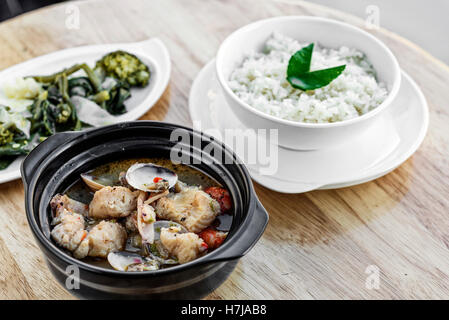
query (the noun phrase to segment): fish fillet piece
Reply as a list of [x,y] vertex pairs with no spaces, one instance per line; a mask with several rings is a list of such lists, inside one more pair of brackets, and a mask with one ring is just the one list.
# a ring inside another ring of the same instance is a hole
[[57,216],[59,211],[63,209],[80,214],[86,217],[87,217],[88,213],[89,207],[88,205],[70,198],[66,195],[58,194],[56,194],[52,199],[50,202],[50,205],[52,209],[55,216]]
[[89,217],[95,219],[112,219],[126,217],[136,210],[137,206],[137,198],[138,192],[134,192],[125,187],[119,186],[112,187],[108,186],[96,191],[92,200],[89,206]]
[[103,220],[92,228],[89,232],[86,238],[82,241],[80,245],[74,253],[74,257],[81,258],[86,256],[106,258],[110,252],[119,251],[124,249],[127,237],[127,234],[124,227],[120,224],[116,222]]
[[175,227],[168,228],[162,228],[160,238],[161,242],[165,248],[169,251],[170,255],[176,257],[180,264],[186,263],[195,259],[202,255],[207,249],[207,246],[202,239],[198,237],[195,233],[179,233],[181,228]]
[[155,208],[156,213],[159,218],[177,222],[183,225],[188,231],[197,233],[208,227],[215,219],[220,212],[220,207],[219,203],[202,190],[196,187],[191,187],[187,188],[183,188],[181,192],[177,193],[171,193],[167,196],[162,198],[157,201]]
[[62,247],[68,250],[73,251],[77,249],[79,245],[86,236],[87,232],[85,229],[85,221],[83,216],[79,214],[71,212],[65,209],[62,209],[56,219],[57,225],[52,229],[51,234],[52,238]]

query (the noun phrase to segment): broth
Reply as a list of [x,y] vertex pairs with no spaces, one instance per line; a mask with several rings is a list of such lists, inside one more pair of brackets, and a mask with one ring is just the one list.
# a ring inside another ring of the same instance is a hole
[[[172,163],[169,159],[157,158],[137,158],[131,159],[114,161],[100,166],[92,170],[87,173],[90,179],[105,186],[116,186],[120,185],[119,177],[121,172],[126,172],[130,166],[136,163],[152,163],[170,169],[178,175],[178,179],[190,186],[197,186],[202,188],[203,190],[210,187],[223,187],[217,181],[199,170],[186,165]],[[93,200],[94,193],[85,183],[80,177],[64,193],[70,198],[88,205]],[[228,232],[231,228],[233,217],[232,213],[228,212],[217,216],[211,225],[215,230],[223,232]],[[113,269],[106,259],[87,257],[82,259],[82,261],[104,268]],[[129,244],[133,236],[129,235],[127,240],[127,244],[124,251],[136,253],[139,250]],[[163,269],[169,266],[162,266]]]

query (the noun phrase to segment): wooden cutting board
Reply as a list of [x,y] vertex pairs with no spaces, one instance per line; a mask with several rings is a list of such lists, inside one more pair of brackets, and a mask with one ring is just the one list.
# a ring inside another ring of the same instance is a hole
[[[232,276],[218,289],[209,295],[208,299],[232,299],[407,298],[449,298],[449,284],[449,89],[449,67],[412,43],[388,31],[370,31],[386,43],[396,55],[402,68],[412,76],[421,87],[430,105],[430,127],[427,137],[417,153],[399,168],[382,178],[357,186],[337,190],[317,191],[296,195],[278,194],[256,184],[256,191],[270,215],[270,221],[265,234],[253,250],[241,260]],[[235,29],[257,19],[282,15],[314,15],[338,19],[363,27],[363,21],[343,13],[300,1],[238,0],[219,1],[211,0],[127,0],[96,0],[65,3],[35,11],[0,24],[0,69],[4,68],[37,56],[68,47],[100,43],[135,41],[157,36],[164,41],[171,53],[173,69],[169,87],[160,101],[142,119],[155,119],[189,125],[187,102],[190,86],[197,73],[206,62],[213,58],[221,41]],[[30,232],[25,215],[22,183],[18,180],[0,185],[0,299],[73,299],[71,295],[54,280]],[[372,271],[379,270],[379,289],[365,286]],[[80,29],[73,29],[73,7],[79,11]]]

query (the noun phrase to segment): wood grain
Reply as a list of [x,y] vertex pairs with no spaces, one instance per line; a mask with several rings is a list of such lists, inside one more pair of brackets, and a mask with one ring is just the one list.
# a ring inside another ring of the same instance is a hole
[[[384,177],[358,186],[336,190],[316,191],[298,195],[278,194],[256,184],[257,193],[270,215],[269,226],[259,243],[238,265],[237,269],[225,283],[207,298],[212,299],[312,299],[449,298],[449,187],[447,182],[449,177],[449,89],[449,68],[420,48],[395,34],[382,29],[372,32],[387,44],[396,55],[402,68],[412,76],[422,88],[430,106],[430,128],[424,143],[415,155],[396,170]],[[45,8],[0,24],[0,69],[43,54],[69,47],[98,43],[136,41],[156,36],[162,39],[170,50],[173,66],[170,86],[155,107],[145,114],[144,119],[155,119],[184,124],[190,123],[187,107],[188,94],[193,79],[204,64],[213,58],[220,43],[231,31],[254,20],[279,15],[315,15],[338,19],[363,27],[363,21],[343,13],[300,1],[238,0],[219,1],[213,0],[156,0],[152,1],[136,0],[100,0],[96,1],[69,2],[80,8],[80,30],[70,30],[65,27],[66,4]],[[47,269],[43,258],[29,230],[24,213],[22,182],[14,181],[0,186],[0,299],[72,299],[71,295],[55,282]],[[376,290],[366,288],[366,267],[376,265],[380,271],[380,288]]]

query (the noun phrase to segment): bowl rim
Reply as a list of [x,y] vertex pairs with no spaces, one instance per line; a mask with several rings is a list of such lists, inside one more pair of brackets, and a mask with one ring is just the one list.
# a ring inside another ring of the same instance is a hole
[[[392,52],[383,42],[373,35],[360,28],[345,22],[327,18],[312,16],[308,16],[288,15],[269,18],[256,21],[246,25],[232,32],[221,44],[217,52],[215,64],[215,71],[221,87],[224,91],[226,97],[234,100],[239,106],[256,115],[267,120],[284,125],[295,127],[307,128],[311,129],[339,127],[350,125],[367,120],[375,116],[384,110],[389,106],[396,97],[401,84],[401,72],[399,64],[396,58]],[[394,81],[391,90],[389,90],[387,97],[381,104],[374,109],[358,117],[340,121],[328,123],[311,123],[294,121],[273,116],[263,112],[253,107],[239,98],[230,88],[222,72],[222,61],[225,54],[225,50],[236,36],[251,29],[255,29],[269,22],[288,21],[298,21],[296,20],[319,22],[332,25],[338,25],[359,33],[368,38],[379,46],[383,50],[385,54],[391,61],[394,67]]]
[[[199,134],[209,139],[213,143],[218,143],[235,157],[236,161],[234,165],[238,166],[248,186],[248,214],[239,225],[235,226],[234,235],[229,241],[225,241],[224,244],[212,252],[189,262],[162,269],[146,271],[134,272],[121,271],[113,269],[108,269],[87,263],[71,256],[65,252],[43,233],[42,228],[35,217],[33,206],[34,196],[34,192],[36,185],[36,176],[33,176],[27,184],[24,180],[25,198],[25,210],[29,226],[45,257],[51,264],[55,264],[49,257],[49,253],[68,265],[76,265],[81,269],[99,275],[105,275],[115,277],[122,277],[135,278],[165,276],[166,275],[184,271],[193,268],[209,264],[229,262],[234,259],[221,259],[219,254],[237,243],[240,237],[238,235],[243,235],[245,224],[248,224],[253,214],[257,214],[256,210],[258,199],[248,171],[236,154],[223,143],[200,131],[177,124],[157,121],[145,120],[139,120],[109,125],[85,131],[75,132],[66,132],[58,133],[61,135],[66,134],[73,135],[73,138],[65,142],[63,145],[59,146],[52,151],[53,154],[58,150],[65,150],[80,142],[77,140],[88,134],[105,134],[110,129],[115,127],[123,129],[124,125],[129,126],[135,126],[156,125],[162,127],[174,127],[184,129],[190,131],[194,134]],[[35,148],[30,154],[52,138],[59,134],[52,136]],[[256,243],[258,240],[250,246],[249,251]],[[239,260],[246,252],[237,257]],[[218,259],[214,259],[215,255],[219,257]],[[42,161],[37,167],[41,167]]]

